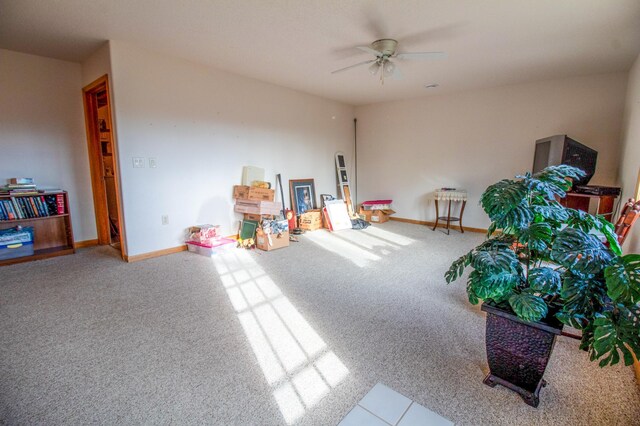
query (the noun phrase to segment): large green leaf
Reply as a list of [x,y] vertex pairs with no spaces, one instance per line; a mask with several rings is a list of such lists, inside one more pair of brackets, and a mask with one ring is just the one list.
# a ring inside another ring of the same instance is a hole
[[468,283],[468,295],[470,288],[475,297],[485,300],[492,300],[498,302],[506,299],[511,293],[515,287],[520,281],[520,275],[504,271],[493,273],[489,272],[484,274],[476,270],[471,272]]
[[479,302],[479,298],[475,291],[473,287],[473,283],[471,279],[469,279],[467,283],[467,293],[469,302],[473,305],[477,305]]
[[597,231],[604,235],[608,242],[612,252],[617,255],[622,255],[622,251],[618,241],[618,237],[615,233],[615,228],[613,224],[608,221],[602,216],[595,216],[583,211],[572,209],[565,209],[568,214],[567,225],[573,228],[579,229],[587,233],[591,231]]
[[535,215],[532,209],[523,204],[515,207],[507,212],[502,217],[495,219],[496,227],[504,229],[521,229],[525,227],[534,220]]
[[622,254],[622,249],[618,240],[618,236],[615,232],[615,228],[614,225],[604,219],[601,219],[606,222],[601,230],[600,230],[608,241],[610,250],[616,255],[621,256]]
[[518,181],[506,179],[488,187],[481,197],[481,205],[492,221],[496,223],[496,228],[522,228],[533,219],[533,214],[527,206],[526,202],[529,190],[522,181]]
[[594,278],[585,278],[569,274],[565,276],[562,282],[561,296],[564,302],[563,312],[570,316],[581,315],[588,317],[592,316],[595,310],[598,310],[605,302],[604,298],[606,294],[604,283]]
[[544,195],[549,199],[553,199],[557,196],[563,197],[566,195],[566,191],[570,189],[572,184],[568,179],[576,179],[585,176],[585,172],[575,167],[564,165],[558,165],[556,166],[550,166],[532,176],[529,180],[529,186],[536,191]]
[[538,268],[533,268],[529,270],[528,281],[531,289],[535,291],[552,295],[558,293],[561,287],[561,278],[559,273],[553,269],[548,267],[540,267]]
[[538,321],[547,316],[548,309],[544,300],[540,297],[529,293],[524,292],[522,293],[510,295],[509,304],[518,317],[525,321],[532,322]]
[[582,330],[589,324],[589,320],[585,315],[577,313],[570,311],[569,312],[561,311],[556,314],[556,316],[562,323],[577,329]]
[[594,275],[600,271],[611,262],[613,256],[609,250],[602,244],[598,238],[593,235],[588,234],[581,230],[567,227],[558,234],[553,244],[551,253],[552,259],[571,271],[575,274],[582,275]]
[[547,222],[532,223],[528,228],[523,229],[520,233],[519,239],[523,243],[528,245],[531,250],[542,251],[546,249],[551,243],[552,237],[553,235],[551,227]]
[[613,365],[619,362],[620,358],[619,352],[622,352],[625,364],[629,367],[633,362],[632,352],[640,356],[640,336],[637,323],[637,316],[631,314],[624,306],[617,306],[620,311],[616,316],[613,312],[607,312],[597,315],[594,323],[593,342],[591,348],[592,352],[591,355],[592,359],[601,359],[599,364],[601,368],[607,365]]
[[472,266],[479,271],[483,273],[498,272],[504,271],[513,272],[517,270],[519,263],[515,253],[511,250],[507,249],[501,250],[482,250],[475,253],[472,260]]
[[532,208],[535,213],[545,219],[557,222],[562,222],[566,221],[569,217],[567,210],[557,202],[553,201],[546,205],[534,205]]
[[463,273],[465,268],[470,264],[472,257],[472,251],[462,256],[452,263],[449,269],[445,274],[446,283],[450,283],[458,279]]
[[605,269],[605,275],[608,292],[607,293],[613,300],[633,304],[640,302],[640,254],[630,254],[622,257],[615,258],[612,264]]

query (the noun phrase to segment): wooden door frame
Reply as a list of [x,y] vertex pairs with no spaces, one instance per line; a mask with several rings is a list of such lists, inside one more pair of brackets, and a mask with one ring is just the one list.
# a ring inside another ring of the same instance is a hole
[[97,93],[105,90],[108,108],[110,125],[109,137],[112,149],[114,173],[114,179],[117,204],[121,255],[124,260],[126,256],[126,242],[124,232],[122,206],[120,189],[118,151],[114,131],[111,97],[108,78],[106,74],[82,89],[85,118],[85,124],[87,136],[89,162],[96,222],[98,241],[99,246],[111,243],[109,216],[106,192],[106,187],[103,176],[102,165],[102,156],[100,142],[100,135],[97,118],[98,116]]

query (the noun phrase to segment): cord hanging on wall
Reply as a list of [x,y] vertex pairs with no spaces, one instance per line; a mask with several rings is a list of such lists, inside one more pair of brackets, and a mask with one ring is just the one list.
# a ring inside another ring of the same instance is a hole
[[358,185],[357,162],[357,118],[354,118],[354,165],[355,171],[354,175],[355,189],[353,200],[354,207],[358,205],[357,201],[358,195]]

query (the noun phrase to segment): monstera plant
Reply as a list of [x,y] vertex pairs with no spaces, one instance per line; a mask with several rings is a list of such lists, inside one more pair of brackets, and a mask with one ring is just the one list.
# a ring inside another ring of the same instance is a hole
[[[446,282],[450,283],[462,276],[466,266],[473,268],[467,279],[467,292],[469,301],[476,305],[481,299],[488,305],[511,313],[516,321],[529,325],[555,319],[582,331],[581,348],[589,352],[591,360],[599,360],[599,366],[614,365],[622,358],[627,366],[633,363],[632,352],[640,356],[640,255],[632,254],[623,256],[612,224],[602,217],[563,207],[557,200],[565,196],[571,185],[571,179],[582,177],[584,173],[579,169],[565,165],[549,167],[533,175],[528,173],[515,179],[506,179],[489,186],[481,197],[481,205],[491,220],[487,240],[455,261],[445,275]],[[495,381],[487,377],[485,384],[495,385]],[[530,344],[530,336],[524,334],[525,344]],[[487,334],[487,350],[489,355],[489,338]],[[540,383],[530,385],[539,388]]]

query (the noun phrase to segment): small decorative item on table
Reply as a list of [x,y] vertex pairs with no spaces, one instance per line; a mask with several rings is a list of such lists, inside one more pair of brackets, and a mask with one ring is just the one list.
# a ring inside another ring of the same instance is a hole
[[[435,231],[440,220],[446,220],[446,227],[447,235],[449,235],[451,222],[459,222],[460,232],[464,233],[462,222],[463,213],[466,205],[467,197],[467,192],[465,189],[447,188],[436,189],[435,194],[436,222],[432,230]],[[461,202],[459,217],[455,217],[451,216],[451,206],[452,202]],[[443,201],[448,202],[447,216],[440,216],[439,209],[439,201]]]

